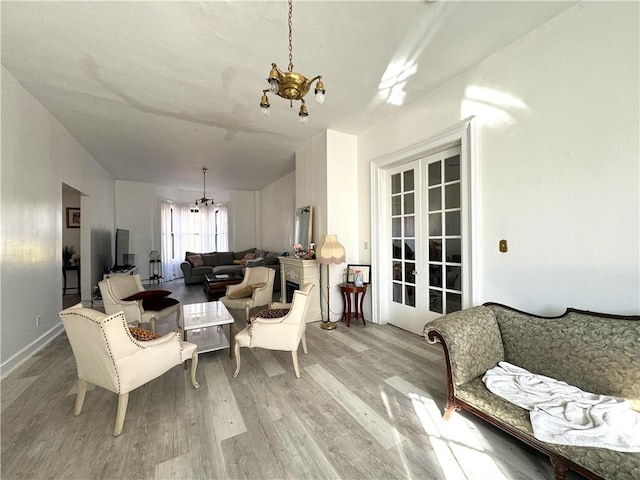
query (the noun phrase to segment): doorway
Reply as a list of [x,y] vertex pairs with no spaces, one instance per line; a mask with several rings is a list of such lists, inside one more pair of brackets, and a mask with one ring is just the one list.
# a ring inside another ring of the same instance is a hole
[[80,230],[81,222],[80,208],[81,202],[79,192],[65,184],[62,184],[62,248],[61,257],[62,273],[62,303],[63,309],[81,302],[81,276],[80,272],[81,260],[81,239]]
[[476,236],[475,219],[475,153],[472,123],[470,119],[428,141],[374,162],[372,180],[374,202],[372,220],[373,231],[372,240],[374,272],[372,318],[375,323],[390,323],[421,336],[426,323],[442,315],[474,305],[478,288],[473,276],[477,271],[474,245]]

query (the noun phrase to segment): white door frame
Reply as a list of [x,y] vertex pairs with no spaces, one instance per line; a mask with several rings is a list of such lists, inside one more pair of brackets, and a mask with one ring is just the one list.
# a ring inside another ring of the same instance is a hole
[[478,245],[479,240],[478,229],[478,220],[477,143],[474,117],[469,117],[426,140],[390,154],[374,159],[371,163],[371,231],[372,265],[371,273],[372,305],[371,319],[373,323],[386,324],[388,320],[388,307],[391,300],[389,292],[382,292],[383,278],[392,278],[391,263],[387,260],[390,249],[386,243],[390,240],[381,237],[378,233],[384,231],[390,231],[387,227],[391,215],[386,214],[390,206],[382,203],[388,201],[389,193],[388,169],[393,168],[455,145],[461,145],[461,166],[464,170],[462,177],[463,212],[469,212],[462,219],[468,229],[470,237],[469,251],[463,250],[463,258],[468,259],[467,265],[469,270],[468,274],[463,276],[463,291],[470,293],[464,297],[462,308],[468,308],[477,304],[480,297],[480,283],[477,277],[479,272]]

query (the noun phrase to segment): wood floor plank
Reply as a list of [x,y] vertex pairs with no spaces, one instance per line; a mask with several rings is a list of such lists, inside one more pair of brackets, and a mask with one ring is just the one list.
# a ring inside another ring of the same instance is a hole
[[[454,414],[449,422],[442,421],[446,390],[444,357],[440,345],[430,345],[421,337],[388,325],[339,324],[335,331],[321,330],[319,321],[307,325],[308,356],[299,351],[301,378],[295,378],[290,352],[242,349],[242,368],[237,378],[231,377],[236,365],[225,350],[200,355],[198,377],[201,389],[192,388],[189,371],[179,366],[131,393],[123,433],[118,438],[112,437],[118,396],[99,387],[89,388],[81,415],[73,416],[77,379],[75,362],[66,334],[61,335],[2,381],[2,440],[0,457],[3,479],[258,479],[478,479],[540,480],[554,478],[548,459],[466,412]],[[186,285],[180,280],[161,284],[184,304],[207,301],[201,285]],[[232,310],[236,332],[245,327],[244,310]],[[158,333],[176,330],[174,318],[157,323]],[[570,472],[568,480],[581,478]]]

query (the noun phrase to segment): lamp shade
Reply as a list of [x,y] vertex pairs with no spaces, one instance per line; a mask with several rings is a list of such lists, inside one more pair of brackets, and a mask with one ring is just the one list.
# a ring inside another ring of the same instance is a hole
[[337,235],[324,235],[322,243],[317,252],[316,256],[317,262],[324,265],[344,263],[346,258],[344,246],[338,242]]

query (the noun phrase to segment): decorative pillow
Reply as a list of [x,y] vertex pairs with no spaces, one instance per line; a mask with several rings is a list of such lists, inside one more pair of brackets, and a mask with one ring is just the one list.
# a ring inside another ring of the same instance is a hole
[[227,297],[231,299],[244,298],[248,298],[252,296],[253,292],[253,286],[249,285],[234,291],[228,294]]
[[121,300],[125,301],[142,300],[144,301],[150,299],[161,298],[169,296],[172,292],[169,291],[156,289],[157,290],[144,290],[136,293]]
[[246,253],[243,259],[246,261],[247,260],[252,260],[256,258],[256,254],[254,253]]
[[143,300],[143,306],[144,310],[159,311],[174,305],[179,304],[179,300],[172,298],[152,298],[154,299]]
[[191,255],[187,257],[187,261],[194,267],[199,267],[204,265],[204,262],[202,257],[199,253],[195,255]]
[[266,309],[258,312],[254,315],[251,316],[247,323],[250,324],[257,318],[273,319],[274,318],[281,318],[285,316],[289,313],[290,309]]
[[255,248],[252,248],[241,251],[235,252],[231,252],[233,256],[234,259],[241,259],[245,258],[245,255],[249,253],[254,253],[255,255]]
[[233,264],[236,265],[242,265],[246,262],[244,260],[236,259],[234,261],[233,259]]
[[131,334],[136,340],[141,341],[147,341],[156,339],[161,337],[160,336],[150,331],[143,329],[135,327],[130,327],[129,329]]

